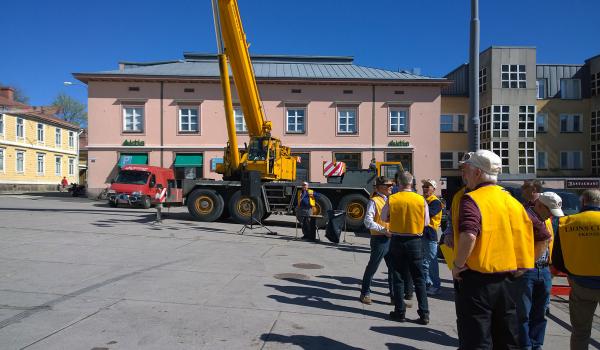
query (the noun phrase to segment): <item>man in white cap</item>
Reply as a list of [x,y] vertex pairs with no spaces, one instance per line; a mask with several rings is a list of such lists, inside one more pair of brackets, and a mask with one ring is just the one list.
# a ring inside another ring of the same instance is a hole
[[436,295],[440,292],[441,284],[439,273],[439,266],[437,261],[438,243],[438,230],[440,229],[442,214],[442,202],[435,196],[434,192],[437,186],[436,180],[430,179],[425,179],[420,182],[422,182],[422,187],[423,195],[429,207],[429,216],[430,220],[423,233],[422,240],[424,275],[428,295]]
[[535,257],[535,268],[527,271],[514,282],[517,290],[517,312],[519,319],[519,341],[522,349],[542,349],[547,321],[545,317],[549,302],[552,283],[549,267],[553,238],[552,217],[557,225],[559,217],[565,216],[562,210],[562,199],[555,192],[544,192],[538,194],[531,206],[525,207],[533,226],[533,233]]
[[486,149],[465,154],[462,166],[462,174],[466,182],[467,192],[462,196],[458,210],[453,212],[454,256],[453,278],[458,281],[456,291],[457,325],[461,349],[514,349],[518,348],[519,327],[514,297],[513,272],[519,269],[530,269],[534,267],[533,226],[523,206],[505,190],[496,184],[498,175],[502,168],[501,157]]

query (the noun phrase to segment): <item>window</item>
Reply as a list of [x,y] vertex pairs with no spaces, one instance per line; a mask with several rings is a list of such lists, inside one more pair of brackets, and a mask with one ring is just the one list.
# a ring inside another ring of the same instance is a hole
[[62,173],[62,157],[58,156],[55,156],[55,175],[60,176]]
[[0,114],[0,135],[3,135],[4,133],[4,115],[2,114]]
[[305,120],[306,108],[292,107],[294,108],[289,107],[291,108],[287,108],[286,115],[286,133],[305,133]]
[[42,175],[44,174],[45,166],[45,155],[42,153],[37,153],[37,171],[38,175]]
[[479,73],[479,92],[482,93],[486,91],[487,89],[487,68],[485,67],[481,67]]
[[575,115],[561,114],[560,117],[560,127],[561,133],[577,132],[581,132],[582,131],[581,124],[581,116],[579,115]]
[[440,156],[441,162],[441,169],[453,169],[454,167],[454,153],[452,152],[441,152]]
[[548,169],[547,160],[547,152],[545,152],[539,151],[541,152],[537,152],[537,169]]
[[17,118],[16,121],[16,137],[19,138],[24,138],[24,119],[22,118]]
[[38,142],[43,142],[44,140],[44,124],[40,123],[38,123],[37,126],[37,138]]
[[535,142],[531,141],[532,142],[519,142],[519,150],[518,148],[519,156],[518,158],[519,162],[519,173],[524,174],[535,173]]
[[123,107],[123,132],[130,132],[134,133],[139,132],[143,132],[143,107]]
[[491,107],[487,107],[480,109],[479,113],[480,121],[480,138],[483,140],[487,140],[491,139],[491,117],[490,119],[491,111]]
[[5,170],[5,164],[4,159],[5,159],[4,155],[5,150],[4,148],[0,148],[0,172],[4,172]]
[[338,130],[337,128],[339,134],[357,134],[356,115],[356,108],[339,108],[338,111]]
[[592,172],[594,175],[598,175],[600,171],[600,164],[599,160],[600,154],[600,146],[596,144],[592,144],[591,147],[591,158]]
[[297,172],[297,180],[302,181],[309,181],[310,179],[310,153],[292,153],[292,156],[295,156],[299,157],[299,161],[296,166]]
[[61,147],[62,143],[62,132],[60,128],[55,128],[55,143],[56,147]]
[[536,125],[535,116],[535,106],[531,105],[529,106],[519,106],[519,122],[518,127],[519,133],[519,137],[526,137],[531,138],[535,137],[535,123]]
[[542,113],[538,113],[536,119],[536,129],[538,133],[542,132],[546,133],[548,128],[547,121],[547,115]]
[[581,99],[581,84],[580,79],[561,79],[560,82],[561,95],[561,99]]
[[592,73],[590,77],[591,94],[592,96],[599,95],[600,95],[600,72],[599,72],[595,74]]
[[407,115],[409,110],[404,109],[392,108],[390,109],[389,124],[389,134],[404,134],[408,133],[408,119]]
[[23,173],[24,171],[24,164],[25,152],[23,151],[16,151],[16,172],[19,173]]
[[412,172],[412,153],[408,153],[404,152],[400,153],[394,153],[396,152],[392,153],[385,153],[385,161],[388,162],[401,162],[402,166],[405,171]]
[[440,132],[462,132],[466,131],[465,124],[465,115],[461,114],[451,115],[452,114],[441,115],[440,126]]
[[198,108],[179,108],[179,132],[186,133],[196,133],[199,131],[199,127]]
[[74,133],[73,131],[69,131],[68,136],[68,144],[70,148],[75,148],[75,138]]
[[536,81],[537,99],[545,99],[546,97],[546,79],[537,79]]
[[495,105],[493,107],[491,131],[492,131],[492,137],[508,137],[509,133],[509,106],[504,105],[504,106]]
[[591,136],[591,140],[592,142],[596,142],[600,141],[600,110],[596,111],[591,112],[591,131],[590,129]]
[[[501,142],[497,141],[493,141],[495,142],[491,142],[491,151],[492,151],[498,155],[501,159],[502,163],[502,172],[505,173],[509,173],[509,142],[503,141]],[[483,148],[486,149],[488,148]]]
[[582,151],[561,151],[560,154],[560,163],[561,169],[582,169]]
[[501,84],[502,88],[526,88],[526,69],[525,65],[502,65],[501,70]]
[[341,161],[346,163],[346,169],[349,170],[358,170],[362,169],[361,164],[361,153],[334,153],[334,161]]
[[239,133],[246,133],[248,132],[243,113],[241,107],[234,107],[234,116],[236,132]]
[[75,158],[69,158],[68,163],[68,174],[69,176],[73,176],[75,173]]

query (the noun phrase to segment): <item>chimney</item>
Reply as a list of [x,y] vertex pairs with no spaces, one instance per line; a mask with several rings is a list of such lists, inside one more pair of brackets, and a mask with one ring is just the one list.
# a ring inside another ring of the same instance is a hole
[[3,97],[4,97],[11,101],[14,101],[14,89],[10,87],[0,87],[0,96]]

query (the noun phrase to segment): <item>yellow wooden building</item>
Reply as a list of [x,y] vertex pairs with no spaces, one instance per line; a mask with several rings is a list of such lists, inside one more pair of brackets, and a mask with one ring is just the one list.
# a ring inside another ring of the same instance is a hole
[[6,107],[0,110],[0,191],[40,191],[55,190],[65,176],[69,183],[79,183],[78,139],[79,126],[46,114],[42,111],[30,108]]

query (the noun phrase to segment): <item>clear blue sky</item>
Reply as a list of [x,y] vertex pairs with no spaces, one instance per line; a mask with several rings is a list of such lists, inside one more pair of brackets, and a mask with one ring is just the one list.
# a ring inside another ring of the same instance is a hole
[[[117,69],[117,61],[145,61],[181,59],[184,51],[215,53],[216,49],[210,0],[118,0],[88,1],[62,0],[52,1],[21,0],[2,2],[2,47],[0,55],[0,83],[19,86],[35,105],[48,105],[59,92],[63,91],[86,103],[86,89],[81,86],[63,87],[63,81],[73,80],[71,73]],[[442,76],[468,59],[468,44],[470,9],[470,0],[427,0],[417,1],[395,0],[301,0],[238,0],[252,54],[351,55],[359,65],[395,70],[418,67],[424,75]],[[481,50],[493,45],[537,46],[537,63],[582,63],[586,59],[600,53],[600,0],[480,0]]]

